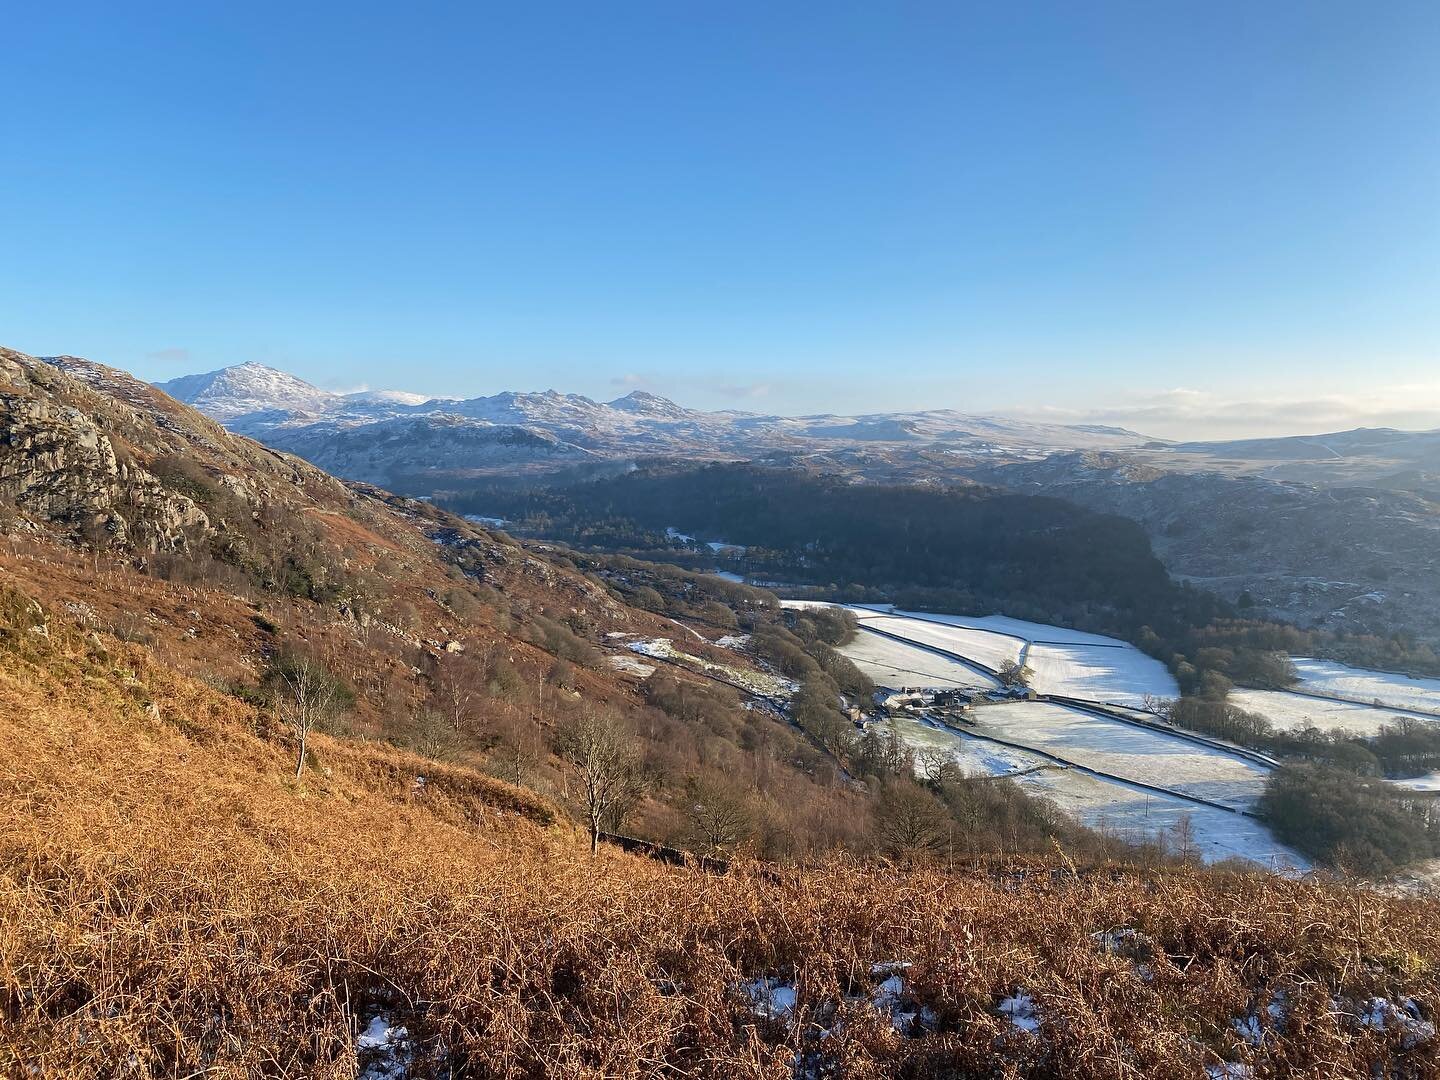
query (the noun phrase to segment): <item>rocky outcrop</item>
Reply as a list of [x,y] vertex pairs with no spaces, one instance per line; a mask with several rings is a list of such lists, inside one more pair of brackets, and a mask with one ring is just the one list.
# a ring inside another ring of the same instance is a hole
[[6,385],[0,387],[0,500],[12,505],[30,525],[64,533],[82,541],[138,551],[181,550],[209,528],[208,516],[190,497],[169,488],[130,456],[121,454],[92,414],[57,397],[48,379],[32,379],[37,361],[8,351],[0,354],[0,373]]

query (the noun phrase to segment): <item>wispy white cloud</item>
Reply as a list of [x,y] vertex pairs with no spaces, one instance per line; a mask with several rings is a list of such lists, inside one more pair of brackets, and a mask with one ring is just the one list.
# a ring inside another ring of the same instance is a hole
[[1230,396],[1184,387],[1147,394],[1127,395],[1110,404],[1089,407],[1025,406],[1002,410],[1018,417],[1064,423],[1086,423],[1122,426],[1149,434],[1173,438],[1231,438],[1268,435],[1313,434],[1359,427],[1389,427],[1421,430],[1440,428],[1440,381],[1430,383],[1377,386],[1355,394],[1326,394],[1291,398]]

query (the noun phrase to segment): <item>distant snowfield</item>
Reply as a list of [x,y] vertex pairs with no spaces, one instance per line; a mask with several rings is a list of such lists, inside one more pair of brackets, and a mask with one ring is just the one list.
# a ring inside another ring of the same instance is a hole
[[980,734],[989,734],[1062,756],[1075,763],[1135,781],[1160,786],[1246,810],[1261,796],[1269,770],[1247,760],[1167,734],[1103,718],[1079,710],[1047,702],[1013,702],[974,709],[975,730]]
[[1292,658],[1300,678],[1300,688],[1311,692],[1327,694],[1363,703],[1379,702],[1396,708],[1413,709],[1440,714],[1440,678],[1412,678],[1402,675],[1352,668],[1332,661],[1298,657]]
[[839,650],[876,684],[896,689],[904,687],[946,688],[967,687],[994,687],[996,682],[958,662],[910,645],[862,632],[856,639]]
[[[1241,809],[1250,809],[1263,791],[1267,770],[1226,752],[1049,702],[1015,702],[974,708],[975,735],[989,735],[1049,753],[1123,779],[1115,782],[1056,765],[1040,754],[976,738],[920,717],[897,717],[891,723],[908,746],[943,750],[969,775],[1012,776],[1028,793],[1047,798],[1082,823],[1137,839],[1169,832],[1184,818],[1190,822],[1196,848],[1208,862],[1239,857],[1277,868],[1307,868],[1306,860],[1277,841],[1261,823],[1242,815],[1130,786],[1124,780],[1153,785]],[[1000,616],[972,617],[898,611],[871,607],[851,607],[862,623],[907,640],[899,641],[864,632],[839,650],[879,684],[892,687],[988,687],[993,681],[955,660],[936,654],[924,646],[940,648],[992,667],[1019,656],[1024,642],[1031,642],[1027,655],[1036,691],[1138,707],[1146,697],[1177,697],[1178,689],[1163,665],[1118,640]],[[802,601],[783,601],[789,607],[833,606]]]
[[1367,737],[1377,734],[1381,727],[1394,724],[1403,717],[1408,716],[1440,723],[1440,717],[1416,712],[1399,712],[1356,703],[1342,702],[1282,691],[1270,691],[1236,688],[1229,693],[1228,702],[1243,710],[1268,719],[1278,730],[1293,731],[1314,727],[1323,730],[1338,729],[1352,735]]
[[937,623],[901,616],[868,616],[862,617],[862,624],[924,644],[932,645],[967,657],[993,669],[999,669],[1006,660],[1018,661],[1024,644],[1022,639],[988,630],[978,630],[958,625]]
[[[1010,776],[1027,794],[1052,800],[1061,811],[1086,825],[1136,841],[1162,835],[1174,847],[1174,829],[1183,818],[1189,821],[1195,848],[1207,863],[1240,857],[1274,869],[1306,870],[1309,864],[1302,856],[1277,841],[1259,821],[1053,765],[1041,756],[967,736],[921,718],[903,717],[892,721],[898,736],[914,749],[933,748],[946,753],[970,776]],[[1061,744],[1055,739],[1064,732],[1049,717],[1027,730],[1024,712],[1013,712],[991,731],[1012,727],[1003,737],[1026,741],[1093,767],[1118,766],[1104,769],[1204,796],[1229,795],[1248,805],[1245,793],[1253,790],[1254,781],[1235,768],[1238,762],[1199,747],[1183,750],[1152,746],[1132,760],[1118,761],[1109,755],[1121,754],[1126,734],[1094,730],[1083,732],[1078,742]],[[978,709],[981,717],[1036,707],[1035,702]],[[1115,725],[1122,732],[1148,733]],[[1176,762],[1193,751],[1195,758]]]
[[[1030,685],[1038,692],[1139,707],[1148,699],[1178,697],[1178,686],[1163,664],[1118,639],[995,615],[977,617],[913,612],[872,605],[831,605],[805,601],[783,601],[785,607],[846,606],[863,624],[914,642],[951,651],[996,670],[1007,660],[1018,660],[1026,642],[1031,643],[1025,661],[1034,673]],[[872,643],[876,635],[861,633],[857,641],[840,648],[843,654],[855,660],[871,678],[882,685],[989,686],[991,681],[957,663],[946,666],[943,658],[919,649],[879,650]],[[897,672],[932,672],[937,681],[931,684],[914,678],[896,683]],[[887,678],[885,665],[894,670]]]

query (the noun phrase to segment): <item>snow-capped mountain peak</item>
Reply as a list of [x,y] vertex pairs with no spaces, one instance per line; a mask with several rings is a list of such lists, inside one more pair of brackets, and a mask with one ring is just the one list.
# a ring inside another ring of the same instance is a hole
[[284,371],[252,361],[201,374],[186,376],[154,384],[160,390],[226,424],[262,413],[272,422],[277,418],[298,415],[328,415],[349,409],[364,410],[412,408],[433,400],[426,395],[397,390],[366,390],[345,394],[324,390]]
[[670,418],[681,418],[691,415],[689,410],[666,398],[643,390],[636,390],[622,397],[613,400],[608,403],[608,407],[646,416]]
[[195,407],[223,423],[251,413],[274,411],[299,412],[324,412],[338,400],[339,396],[319,388],[286,372],[253,361],[201,374],[185,376],[155,385],[170,396]]

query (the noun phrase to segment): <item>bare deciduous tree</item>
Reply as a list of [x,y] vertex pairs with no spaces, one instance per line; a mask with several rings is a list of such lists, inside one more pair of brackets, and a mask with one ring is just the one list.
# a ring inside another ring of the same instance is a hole
[[308,739],[311,733],[327,724],[338,716],[345,702],[345,696],[339,683],[319,662],[309,657],[302,656],[291,659],[277,670],[284,689],[277,703],[279,714],[295,734],[298,744],[295,778],[302,776],[305,763]]
[[458,735],[468,727],[472,727],[477,704],[482,695],[485,668],[462,654],[445,654],[436,660],[432,697],[435,707],[446,719],[454,733]]
[[752,814],[746,800],[741,792],[717,782],[692,778],[687,782],[685,796],[689,841],[704,855],[726,854],[749,838],[753,831]]
[[927,790],[909,782],[895,782],[883,790],[875,810],[875,832],[881,846],[888,854],[907,860],[927,858],[943,853],[951,822],[943,803]]
[[586,709],[566,721],[557,732],[557,750],[578,771],[593,855],[598,849],[598,840],[603,826],[616,810],[634,799],[643,787],[635,740],[617,716],[607,711]]
[[929,784],[942,786],[964,777],[962,769],[950,752],[936,747],[923,747],[916,752],[915,759],[921,777]]
[[544,753],[537,727],[527,720],[510,717],[498,727],[498,740],[489,758],[489,770],[496,776],[518,787],[527,786],[540,764]]

